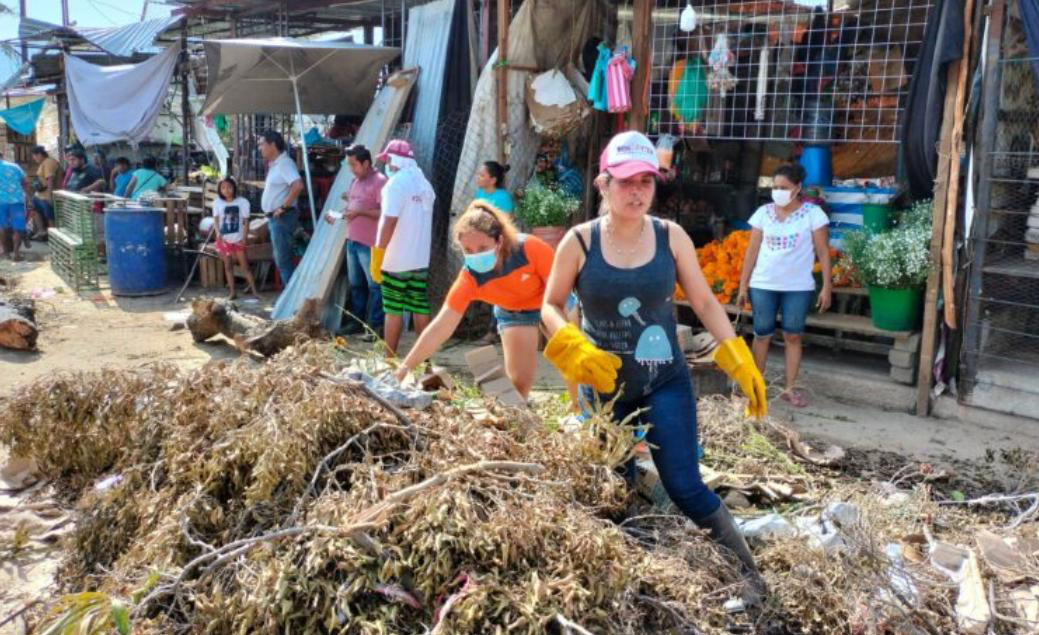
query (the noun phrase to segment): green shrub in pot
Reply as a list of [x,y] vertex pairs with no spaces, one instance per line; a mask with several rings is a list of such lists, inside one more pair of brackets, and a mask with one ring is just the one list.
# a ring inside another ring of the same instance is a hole
[[556,188],[537,187],[528,189],[524,194],[516,211],[516,219],[525,226],[530,228],[545,227],[564,227],[568,225],[571,217],[580,207],[580,200]]
[[894,229],[883,233],[874,233],[867,231],[852,232],[844,238],[844,251],[851,263],[858,281],[869,289],[874,324],[879,328],[898,331],[911,330],[918,324],[923,288],[932,268],[930,253],[931,227],[931,205],[929,201],[916,205],[902,214]]

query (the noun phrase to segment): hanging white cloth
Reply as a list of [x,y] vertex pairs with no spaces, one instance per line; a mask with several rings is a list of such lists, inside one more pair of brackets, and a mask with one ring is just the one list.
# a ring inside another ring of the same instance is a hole
[[162,108],[180,51],[179,43],[169,47],[160,54],[138,64],[111,66],[97,66],[66,54],[64,56],[65,74],[72,124],[77,136],[84,145],[95,145],[127,140],[134,144],[145,138],[151,130]]
[[761,50],[760,55],[756,89],[756,98],[754,116],[754,121],[764,121],[765,117],[765,108],[767,96],[768,82],[769,60],[770,49],[767,44]]

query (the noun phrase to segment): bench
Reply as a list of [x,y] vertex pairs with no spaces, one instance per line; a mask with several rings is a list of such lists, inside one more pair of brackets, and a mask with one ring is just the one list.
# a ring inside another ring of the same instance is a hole
[[[890,365],[889,376],[897,382],[911,385],[915,383],[919,349],[920,335],[918,331],[890,331],[877,328],[870,317],[853,312],[863,310],[869,294],[864,288],[838,287],[833,289],[833,304],[827,313],[809,313],[806,319],[806,330],[802,337],[804,342],[827,347],[834,351],[849,350],[865,353],[886,356]],[[753,334],[750,312],[742,311],[743,317],[739,326],[742,334]],[[742,312],[736,305],[728,304],[722,306],[729,315],[736,316]],[[689,307],[689,302],[682,300],[675,300],[677,306]],[[781,329],[781,315],[779,320]]]

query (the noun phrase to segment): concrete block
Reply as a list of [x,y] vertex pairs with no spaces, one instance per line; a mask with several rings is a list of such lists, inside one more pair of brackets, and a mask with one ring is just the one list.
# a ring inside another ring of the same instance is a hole
[[918,353],[914,351],[913,352],[901,350],[893,347],[889,352],[888,357],[889,363],[893,366],[912,369],[916,369],[918,365]]
[[499,364],[498,353],[495,346],[489,345],[472,350],[465,354],[466,363],[474,377],[480,376]]
[[515,389],[510,390],[496,396],[495,398],[504,405],[511,407],[526,407],[527,403]]
[[423,376],[419,381],[424,391],[435,391],[441,389],[452,390],[454,387],[454,382],[448,370],[442,367],[433,367],[430,372]]
[[680,348],[685,354],[691,351],[693,347],[693,343],[692,339],[693,335],[692,327],[684,324],[679,324],[677,327],[677,341]]
[[503,365],[497,364],[496,365],[480,374],[475,376],[475,381],[478,386],[506,376]]
[[900,383],[911,385],[915,384],[916,380],[916,368],[904,368],[896,366],[892,366],[890,370],[890,375],[893,380]]
[[896,338],[894,344],[894,348],[901,351],[915,352],[919,351],[921,335],[920,333],[916,333],[904,338]]
[[510,379],[506,377],[501,377],[482,384],[479,386],[485,395],[495,397],[509,391],[515,391]]

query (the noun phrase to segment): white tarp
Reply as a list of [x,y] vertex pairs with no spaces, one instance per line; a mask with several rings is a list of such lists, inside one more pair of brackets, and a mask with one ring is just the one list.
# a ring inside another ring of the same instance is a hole
[[64,54],[65,74],[72,124],[77,136],[84,145],[104,144],[124,140],[136,144],[149,134],[162,108],[180,51],[179,44],[167,48],[163,53],[138,64],[101,67],[94,65],[69,55]]

